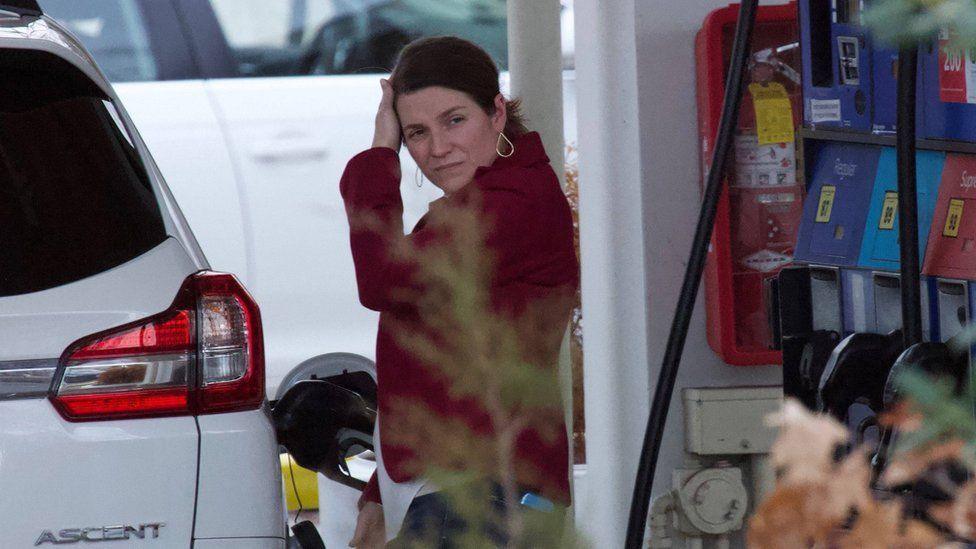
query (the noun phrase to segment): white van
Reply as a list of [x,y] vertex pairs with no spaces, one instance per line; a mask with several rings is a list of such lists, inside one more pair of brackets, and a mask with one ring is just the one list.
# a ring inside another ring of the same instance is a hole
[[[422,35],[452,34],[471,39],[486,49],[504,68],[507,58],[505,0],[39,0],[42,7],[72,30],[93,54],[125,102],[174,193],[209,262],[217,269],[237,273],[261,306],[264,320],[269,398],[281,397],[288,383],[319,370],[372,369],[378,316],[358,302],[347,225],[337,183],[347,160],[371,144],[373,119],[380,95],[378,76],[391,68],[400,46]],[[414,183],[415,164],[403,153],[405,227],[411,227],[440,193],[429,182],[420,189]],[[574,120],[573,73],[565,73],[567,120]],[[567,135],[574,135],[576,126],[567,123]]]

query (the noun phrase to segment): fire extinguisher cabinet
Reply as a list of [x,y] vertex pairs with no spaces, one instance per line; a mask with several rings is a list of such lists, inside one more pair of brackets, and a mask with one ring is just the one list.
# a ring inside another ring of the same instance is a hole
[[[736,130],[735,145],[719,204],[705,272],[708,341],[713,350],[728,364],[740,366],[782,364],[781,351],[774,350],[763,283],[791,262],[804,199],[803,169],[799,169],[796,130],[802,118],[802,108],[796,2],[792,4],[759,7],[751,47],[751,59]],[[718,127],[739,5],[734,4],[709,13],[696,37],[697,97],[702,183],[707,175]]]

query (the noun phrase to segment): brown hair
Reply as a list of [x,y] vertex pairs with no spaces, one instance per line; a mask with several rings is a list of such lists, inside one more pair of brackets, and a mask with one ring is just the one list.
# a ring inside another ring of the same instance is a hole
[[[492,58],[483,50],[472,42],[457,37],[440,36],[414,40],[402,49],[389,79],[395,95],[406,94],[431,86],[439,86],[465,93],[489,115],[495,112],[494,99],[499,93],[499,72]],[[504,132],[508,138],[514,139],[527,132],[523,117],[520,111],[520,100],[506,100],[507,121]]]

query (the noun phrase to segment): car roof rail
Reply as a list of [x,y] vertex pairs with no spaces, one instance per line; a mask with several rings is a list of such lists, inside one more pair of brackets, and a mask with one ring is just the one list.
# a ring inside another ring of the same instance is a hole
[[0,0],[0,11],[5,11],[23,15],[38,16],[43,15],[43,12],[36,0]]

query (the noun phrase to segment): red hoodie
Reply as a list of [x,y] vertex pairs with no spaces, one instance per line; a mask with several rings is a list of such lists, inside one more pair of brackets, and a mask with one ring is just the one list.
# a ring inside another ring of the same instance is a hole
[[[411,287],[415,266],[391,255],[392,246],[407,244],[421,249],[442,237],[426,224],[429,214],[420,220],[410,235],[403,235],[399,156],[390,148],[378,147],[362,152],[349,161],[339,185],[349,219],[366,212],[374,221],[366,226],[351,221],[351,244],[361,304],[381,313],[376,348],[377,384],[383,458],[388,473],[395,482],[412,481],[411,468],[418,456],[408,447],[395,444],[393,403],[404,398],[424,405],[444,419],[460,419],[481,436],[490,436],[492,429],[488,416],[477,400],[451,398],[443,379],[436,376],[432,365],[421,362],[398,345],[392,326],[416,320],[416,309],[403,298],[402,288]],[[442,201],[463,205],[475,194],[487,228],[486,245],[495,262],[489,290],[492,306],[503,311],[520,311],[535,303],[558,296],[573,296],[578,286],[578,263],[574,248],[571,211],[537,133],[531,132],[515,140],[515,153],[509,157],[498,157],[491,166],[477,168],[472,184],[432,204],[432,210]],[[544,438],[532,429],[526,429],[517,438],[516,465],[521,485],[556,501],[568,503],[568,444],[561,412],[551,415],[556,438]],[[558,309],[547,311],[543,338],[545,364],[555,366],[558,361],[558,348],[573,306],[570,299],[560,299]],[[360,501],[380,501],[375,473]]]

